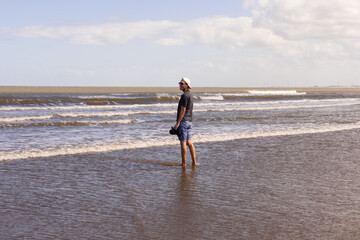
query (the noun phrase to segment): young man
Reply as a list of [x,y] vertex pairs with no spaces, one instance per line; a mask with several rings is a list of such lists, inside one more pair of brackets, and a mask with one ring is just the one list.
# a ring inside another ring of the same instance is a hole
[[196,157],[195,148],[191,140],[192,121],[193,99],[192,93],[190,91],[191,87],[189,78],[182,78],[179,84],[180,90],[184,92],[181,97],[178,105],[177,114],[177,121],[174,127],[175,130],[179,129],[183,133],[179,137],[181,148],[182,166],[186,166],[186,158],[187,150],[186,146],[188,146],[191,154],[192,159],[192,163],[194,166],[198,165],[196,161]]

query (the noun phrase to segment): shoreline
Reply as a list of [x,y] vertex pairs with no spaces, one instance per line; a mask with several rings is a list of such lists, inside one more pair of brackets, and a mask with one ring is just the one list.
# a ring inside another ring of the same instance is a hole
[[[131,93],[154,92],[177,92],[180,90],[176,87],[67,87],[45,86],[0,86],[0,94],[19,93],[52,93],[56,94],[67,93],[112,93],[127,92]],[[325,93],[360,93],[360,87],[232,87],[234,88],[228,87],[195,87],[191,90],[194,92],[223,93],[229,92],[242,93],[246,93],[250,90],[269,91],[278,91],[295,90],[299,92],[314,93],[318,92]]]

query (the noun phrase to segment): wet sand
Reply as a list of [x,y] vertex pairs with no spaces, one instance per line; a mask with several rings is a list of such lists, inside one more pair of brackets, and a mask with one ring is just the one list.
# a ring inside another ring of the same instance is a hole
[[248,139],[214,144],[196,144],[201,166],[194,168],[190,167],[168,166],[167,162],[176,163],[180,161],[179,152],[173,147],[165,147],[59,157],[7,162],[0,162],[2,187],[0,209],[0,231],[4,239],[195,239],[359,239],[360,210],[357,206],[360,198],[358,179],[360,168],[358,162],[358,138],[360,130],[332,133]]

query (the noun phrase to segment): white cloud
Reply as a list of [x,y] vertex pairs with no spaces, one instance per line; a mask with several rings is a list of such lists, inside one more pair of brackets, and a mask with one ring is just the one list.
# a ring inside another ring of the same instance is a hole
[[73,44],[99,45],[112,44],[126,44],[133,41],[145,41],[146,43],[169,47],[174,46],[205,45],[212,47],[224,49],[245,48],[267,48],[267,54],[273,54],[282,57],[294,59],[303,59],[320,62],[327,58],[345,57],[356,60],[360,55],[360,45],[357,39],[360,37],[360,0],[317,0],[313,1],[305,0],[247,0],[245,5],[252,9],[252,17],[238,17],[216,16],[193,19],[185,22],[163,21],[142,21],[109,23],[79,26],[46,26],[42,25],[23,27],[25,28],[3,30],[11,33],[17,36],[29,38],[53,38]]
[[244,5],[251,8],[253,23],[253,27],[267,29],[277,36],[283,39],[287,43],[280,45],[272,45],[273,54],[278,54],[278,57],[284,57],[293,63],[300,64],[319,64],[326,65],[333,64],[338,66],[344,64],[352,64],[357,62],[360,57],[360,44],[357,42],[360,37],[360,1],[356,0],[317,0],[313,1],[305,0],[247,0]]
[[135,39],[151,39],[161,32],[177,25],[177,23],[166,21],[140,21],[138,22],[116,23],[110,23],[93,25],[79,26],[71,26],[49,27],[41,25],[35,26],[30,26],[18,29],[12,31],[14,35],[29,38],[36,38],[40,37],[60,39],[65,39],[69,42],[75,44],[99,45],[108,44],[124,44]]
[[252,25],[252,19],[248,17],[233,18],[222,16],[211,17],[195,19],[187,22],[155,21],[144,21],[120,23],[112,23],[82,26],[68,26],[50,27],[41,25],[35,26],[30,26],[19,29],[13,30],[12,33],[17,36],[29,38],[36,38],[41,37],[59,39],[65,39],[69,42],[75,44],[87,44],[91,45],[112,44],[125,44],[133,40],[140,39],[147,40],[159,45],[170,46],[176,46],[196,44],[205,44],[223,48],[243,47],[264,46],[285,42],[266,28],[254,28]]
[[162,44],[166,44],[168,45],[172,43],[184,45],[199,44],[204,44],[223,48],[246,47],[251,47],[266,46],[285,42],[281,38],[275,35],[270,31],[264,28],[254,28],[252,25],[252,19],[248,17],[233,18],[222,16],[214,16],[216,17],[211,17],[195,19],[178,25],[177,27],[172,29],[172,35],[171,35],[164,39],[160,39],[155,42]]
[[154,43],[159,44],[157,45],[168,46],[182,46],[186,45],[186,42],[181,38],[177,38],[165,37],[154,41]]
[[313,1],[305,0],[271,0],[248,0],[247,5],[252,7],[252,15],[255,26],[269,29],[278,35],[291,40],[318,39],[333,39],[356,38],[360,38],[360,1],[356,0],[317,0]]

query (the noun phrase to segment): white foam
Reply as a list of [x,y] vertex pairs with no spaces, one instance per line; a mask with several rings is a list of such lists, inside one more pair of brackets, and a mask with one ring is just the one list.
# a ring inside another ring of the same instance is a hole
[[156,98],[161,99],[172,99],[176,100],[180,99],[179,96],[176,96],[165,93],[157,93],[156,96]]
[[199,99],[204,100],[212,100],[219,101],[224,100],[223,95],[221,94],[218,94],[214,95],[203,95],[199,96]]
[[[147,148],[174,145],[179,144],[176,138],[165,137],[165,138],[154,139],[150,141],[143,140],[124,143],[123,142],[92,145],[77,146],[54,149],[36,149],[28,151],[20,151],[5,153],[0,153],[0,161],[7,161],[24,159],[49,157],[65,155],[85,154],[92,153],[106,152],[130,149]],[[194,143],[220,142],[243,139],[258,138],[306,134],[314,134],[347,130],[360,129],[360,122],[350,124],[339,124],[313,128],[293,129],[289,130],[267,131],[263,131],[248,133],[230,133],[206,135],[200,135],[194,138]]]
[[100,99],[106,99],[117,98],[122,99],[122,97],[121,96],[117,96],[112,94],[108,95],[96,95],[90,96],[92,95],[88,96],[79,96],[76,98],[83,99],[95,99],[93,100]]
[[67,113],[60,113],[54,114],[57,116],[66,118],[79,117],[103,117],[122,116],[132,115],[143,114],[172,114],[177,112],[175,110],[171,110],[169,111],[133,111],[113,112],[87,112]]
[[268,90],[264,91],[256,90],[249,90],[248,92],[253,95],[258,96],[283,96],[281,95],[287,96],[302,95],[306,95],[306,92],[298,92],[295,90],[280,90],[272,91]]
[[[155,104],[143,104],[121,105],[112,105],[90,106],[59,106],[37,107],[0,107],[0,111],[15,111],[38,110],[75,110],[90,110],[105,109],[103,110],[112,109],[132,109],[145,108],[149,109],[158,108],[176,108],[178,104],[176,103],[157,103]],[[340,102],[347,102],[360,103],[360,98],[343,98],[341,99],[312,99],[290,100],[262,101],[250,102],[243,101],[225,102],[216,102],[206,103],[196,102],[195,105],[200,107],[203,106],[209,106],[242,105],[266,105],[294,103],[317,103]],[[220,94],[218,95],[208,96],[210,101],[212,97],[214,100],[223,100],[223,96],[230,95],[234,94]],[[200,96],[200,98],[206,98],[206,96]]]
[[76,123],[91,124],[128,124],[137,122],[141,122],[142,121],[138,121],[133,119],[123,119],[119,120],[114,120],[98,121],[76,121]]
[[[56,113],[52,115],[36,116],[13,117],[9,118],[0,118],[0,122],[14,122],[25,121],[42,120],[49,119],[55,117],[69,118],[84,117],[102,117],[125,116],[133,115],[150,114],[175,114],[177,110],[160,110],[158,111],[124,111],[102,112],[86,112],[64,113]],[[305,105],[272,106],[252,107],[242,107],[218,108],[211,108],[197,109],[193,112],[213,112],[236,111],[245,111],[268,110],[293,109],[319,108],[344,106],[359,105],[360,101],[354,101],[356,102],[332,103],[323,104]],[[207,103],[199,106],[209,106],[214,107],[214,104]],[[222,106],[227,105],[234,105],[232,104],[222,104]]]
[[233,108],[213,109],[207,109],[197,110],[200,111],[204,112],[209,111],[247,111],[266,110],[271,110],[290,109],[297,109],[316,108],[334,107],[343,106],[347,106],[356,105],[360,104],[360,102],[356,102],[352,103],[339,103],[329,104],[309,105],[297,105],[283,106],[279,106],[259,107],[243,107]]
[[38,110],[78,110],[99,109],[120,109],[133,108],[152,107],[150,108],[157,107],[176,107],[177,105],[178,104],[170,103],[165,103],[161,104],[142,104],[122,105],[107,105],[87,106],[57,106],[37,107],[0,107],[0,111],[19,111]]
[[139,122],[137,123],[146,122],[142,120],[128,119],[122,119],[120,120],[114,120],[94,121],[70,121],[50,122],[36,122],[20,123],[16,122],[6,123],[0,123],[0,127],[18,127],[37,126],[69,126],[90,125],[100,125],[121,124],[129,124]]
[[43,116],[33,116],[17,117],[1,118],[0,117],[0,122],[14,122],[27,121],[40,120],[49,119],[53,117],[53,115],[47,115]]
[[65,118],[69,118],[84,117],[105,117],[120,116],[129,115],[129,112],[77,112],[75,113],[56,113],[55,116],[57,116]]
[[248,111],[267,110],[271,110],[292,109],[297,109],[318,108],[332,107],[347,106],[356,105],[360,104],[360,102],[351,102],[349,103],[339,103],[327,104],[307,105],[300,105],[280,106],[274,106],[254,107],[231,107],[218,109],[214,108],[209,109],[211,108],[199,109],[193,111],[195,112],[217,112],[238,111]]
[[335,103],[343,103],[356,104],[360,104],[360,99],[358,98],[343,98],[339,99],[307,99],[293,100],[289,100],[257,101],[243,101],[221,102],[200,103],[199,102],[195,103],[196,107],[211,106],[215,107],[218,106],[223,106],[254,105],[269,105],[280,104],[284,105],[289,104],[321,104],[326,103],[324,104]]
[[310,134],[316,134],[330,132],[342,131],[347,130],[360,129],[360,122],[350,124],[339,124],[331,126],[312,128],[295,129],[287,130],[270,131],[266,132],[265,131],[248,133],[243,133],[221,134],[213,134],[213,137],[205,136],[199,136],[196,138],[194,138],[194,142],[198,143],[217,142],[236,140],[242,139],[259,138],[269,137],[293,135]]
[[125,143],[115,143],[107,144],[89,145],[81,146],[65,147],[56,149],[44,150],[40,149],[36,149],[29,151],[20,151],[9,153],[4,153],[0,154],[0,161],[4,161],[34,158],[51,157],[55,156],[68,155],[82,154],[91,153],[105,152],[121,150],[129,149],[144,148],[155,147],[160,146],[173,145],[178,142],[174,138],[166,140],[162,139],[161,140],[159,145],[159,141],[153,140],[155,141],[137,141]]

